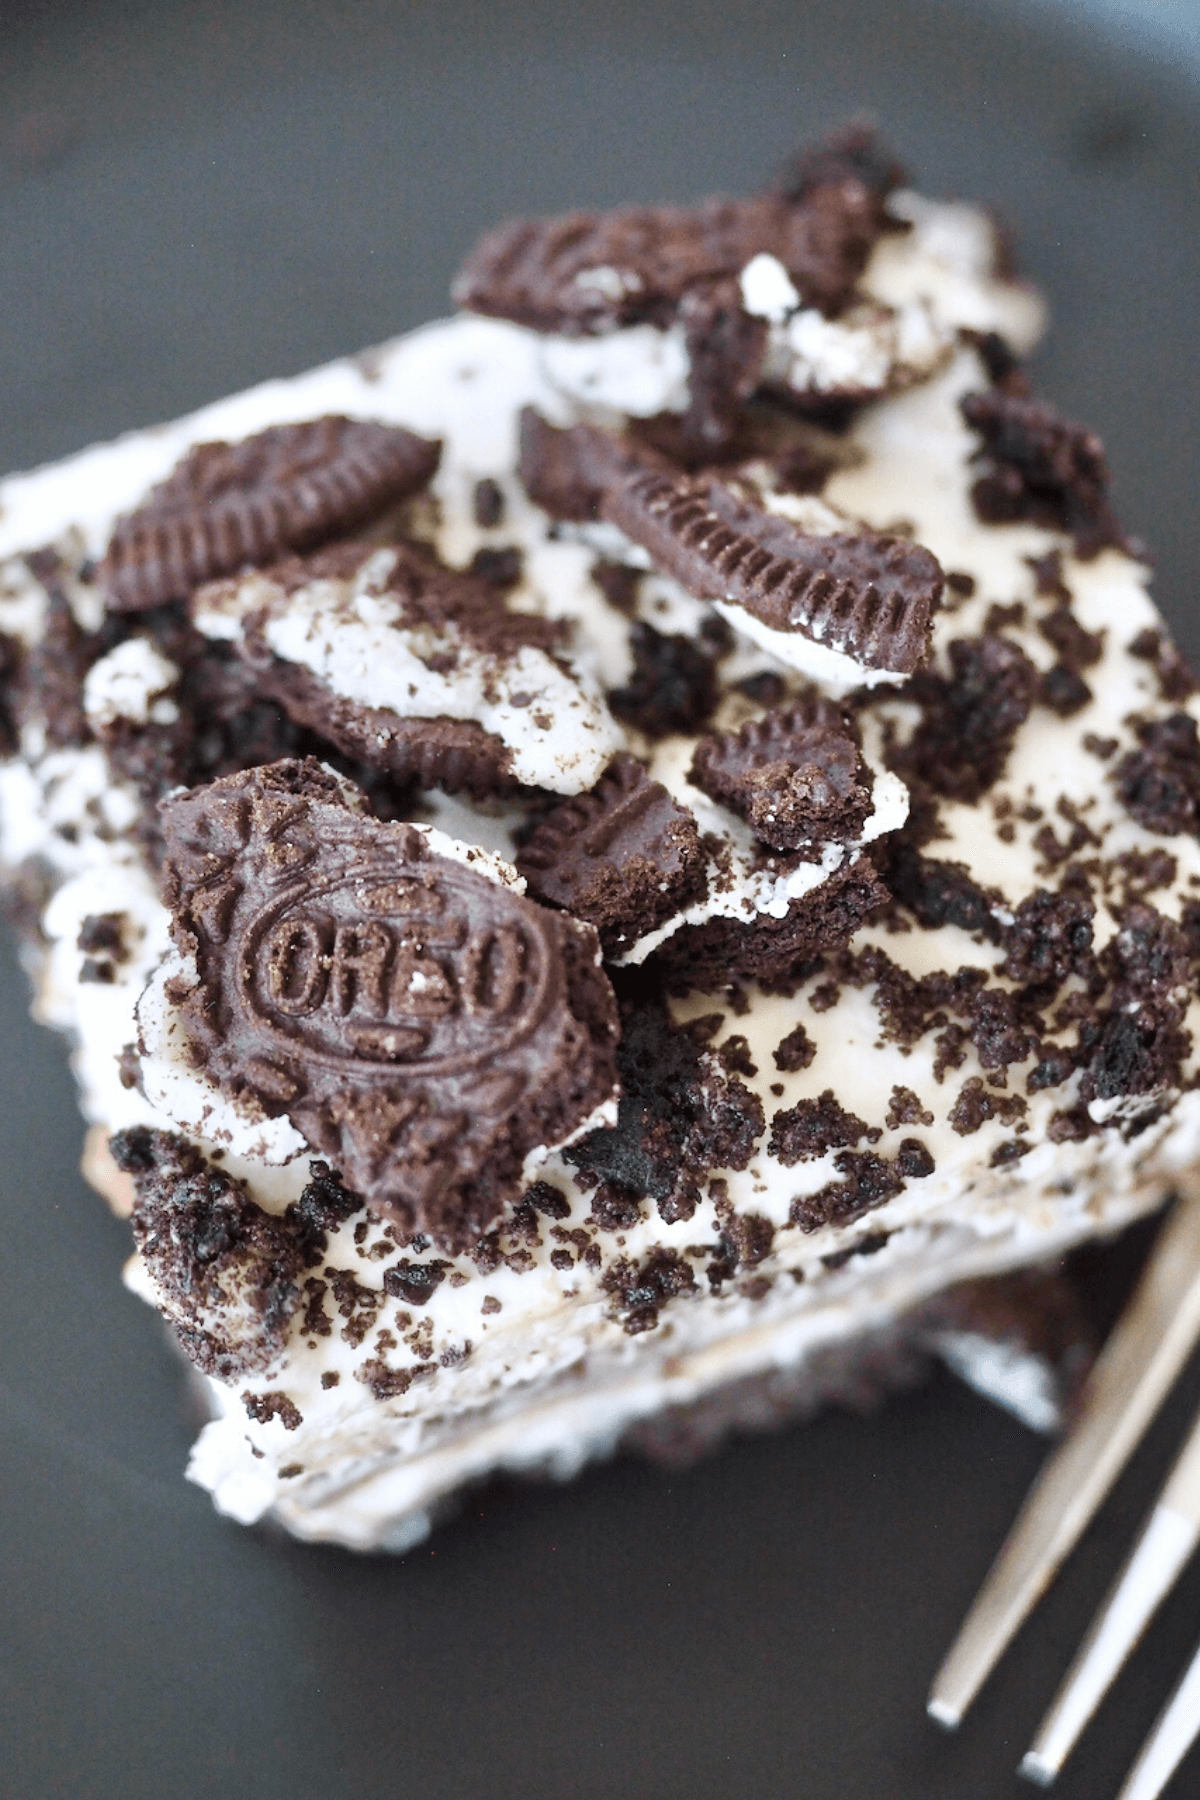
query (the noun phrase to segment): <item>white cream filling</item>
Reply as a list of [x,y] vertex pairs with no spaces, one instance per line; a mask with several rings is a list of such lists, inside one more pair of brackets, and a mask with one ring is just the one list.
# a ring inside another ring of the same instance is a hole
[[84,711],[94,730],[101,731],[122,717],[138,725],[174,723],[179,717],[178,705],[168,696],[180,676],[180,670],[144,637],[130,637],[94,664],[84,680],[83,695]]

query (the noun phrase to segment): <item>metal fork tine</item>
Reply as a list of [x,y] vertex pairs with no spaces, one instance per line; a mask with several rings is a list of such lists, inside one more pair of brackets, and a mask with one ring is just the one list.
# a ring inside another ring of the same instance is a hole
[[1200,1648],[1192,1661],[1152,1730],[1117,1800],[1156,1800],[1200,1732]]
[[1167,1596],[1200,1539],[1200,1423],[1198,1419],[1112,1590],[1096,1616],[1019,1772],[1043,1785],[1051,1784],[1101,1699],[1141,1637],[1159,1604]]
[[1046,1463],[933,1683],[927,1707],[933,1719],[949,1728],[956,1727],[976,1693],[1100,1506],[1200,1336],[1200,1174],[1180,1179],[1178,1203],[1159,1238],[1137,1290],[1092,1370],[1075,1427]]

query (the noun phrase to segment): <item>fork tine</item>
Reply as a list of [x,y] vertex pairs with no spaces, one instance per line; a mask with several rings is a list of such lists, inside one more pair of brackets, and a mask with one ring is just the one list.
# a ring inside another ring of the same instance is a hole
[[1198,1419],[1112,1590],[1096,1616],[1019,1772],[1044,1785],[1050,1784],[1163,1599],[1169,1593],[1200,1538],[1200,1423]]
[[1044,1466],[933,1683],[928,1703],[930,1716],[950,1729],[957,1726],[974,1696],[1098,1509],[1200,1336],[1200,1171],[1180,1179],[1178,1204],[1160,1235],[1137,1289],[1091,1372],[1075,1426]]
[[1117,1800],[1156,1800],[1200,1732],[1200,1648],[1185,1673],[1152,1730]]

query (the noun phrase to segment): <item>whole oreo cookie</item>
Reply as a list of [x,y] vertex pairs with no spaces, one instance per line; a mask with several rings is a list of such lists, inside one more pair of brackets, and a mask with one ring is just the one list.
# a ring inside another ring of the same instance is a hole
[[776,633],[795,633],[850,657],[865,669],[907,676],[924,660],[928,650],[931,618],[943,591],[943,571],[931,552],[904,539],[869,531],[815,535],[749,501],[722,481],[685,475],[634,441],[586,424],[556,429],[529,408],[522,416],[520,473],[532,499],[556,516],[577,519],[604,518],[645,549],[658,569],[674,578],[697,598],[736,605]]
[[288,1118],[369,1205],[457,1250],[473,1241],[518,1193],[528,1152],[564,1142],[616,1096],[617,1012],[593,928],[525,900],[482,851],[464,851],[462,860],[437,854],[420,828],[368,818],[355,791],[311,758],[236,774],[162,803],[167,855],[164,885],[177,943],[196,965],[194,985],[181,979],[175,998],[198,1058],[235,1104]]
[[269,428],[237,444],[218,442],[197,445],[135,511],[117,521],[99,572],[109,608],[119,612],[138,611],[187,596],[201,583],[248,566],[263,566],[290,550],[311,548],[351,529],[426,485],[439,465],[440,445],[400,428],[337,416]]
[[697,747],[688,777],[698,787],[739,814],[761,841],[783,852],[806,844],[857,838],[872,804],[859,745],[847,718],[831,700],[815,695],[735,730],[703,738]]

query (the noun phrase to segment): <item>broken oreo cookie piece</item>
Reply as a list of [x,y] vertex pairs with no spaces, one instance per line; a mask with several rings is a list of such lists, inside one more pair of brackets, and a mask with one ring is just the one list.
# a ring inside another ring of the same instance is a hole
[[559,657],[565,629],[559,622],[511,610],[489,580],[442,565],[427,549],[407,542],[381,547],[349,543],[199,591],[192,606],[197,626],[207,637],[232,639],[260,685],[296,722],[313,730],[345,754],[396,780],[481,795],[525,785],[564,794],[588,790],[625,740],[598,690]]
[[703,738],[697,747],[689,773],[691,782],[744,818],[757,838],[781,852],[812,842],[847,841],[857,837],[873,804],[858,741],[845,716],[834,703],[815,694],[783,711],[775,711],[736,730]]
[[172,995],[199,1061],[236,1106],[287,1118],[369,1206],[455,1250],[473,1242],[517,1195],[527,1154],[561,1144],[604,1115],[616,1095],[616,1009],[592,927],[523,899],[516,876],[497,860],[406,824],[380,824],[361,811],[361,796],[312,758],[249,771],[173,797],[162,805],[167,854],[164,887],[184,965]]
[[466,309],[565,337],[594,335],[638,324],[668,327],[697,288],[737,276],[756,255],[771,255],[782,265],[804,303],[832,317],[848,303],[878,236],[889,225],[881,205],[897,171],[862,138],[852,145],[844,136],[800,159],[776,191],[742,199],[713,198],[695,207],[625,207],[602,214],[575,212],[544,220],[512,220],[481,239],[453,283],[453,299]]
[[801,667],[810,655],[797,639],[844,658],[861,678],[910,675],[928,655],[931,617],[941,598],[945,578],[933,553],[904,539],[867,530],[818,536],[748,500],[723,481],[685,475],[632,441],[588,424],[558,429],[527,409],[522,418],[520,473],[531,498],[558,518],[602,518],[646,550],[656,568],[677,580],[694,597],[738,609],[731,620],[758,638],[765,627],[774,654]]
[[1090,558],[1109,545],[1137,556],[1139,549],[1122,531],[1108,497],[1109,474],[1103,444],[1097,434],[1066,419],[1057,409],[1024,393],[998,389],[965,395],[960,404],[965,421],[983,440],[976,456],[982,471],[971,492],[978,518],[989,525],[1028,521],[1072,534],[1079,557]]
[[308,549],[352,529],[426,485],[439,465],[440,445],[400,428],[332,415],[313,420],[271,427],[235,444],[216,442],[197,445],[135,511],[117,521],[99,572],[110,611],[136,612],[186,597],[202,583],[248,566],[264,566],[290,550]]
[[517,865],[536,898],[557,905],[597,927],[606,955],[618,955],[704,894],[706,857],[694,818],[631,756],[619,757],[590,794],[562,803],[542,820],[518,856]]

